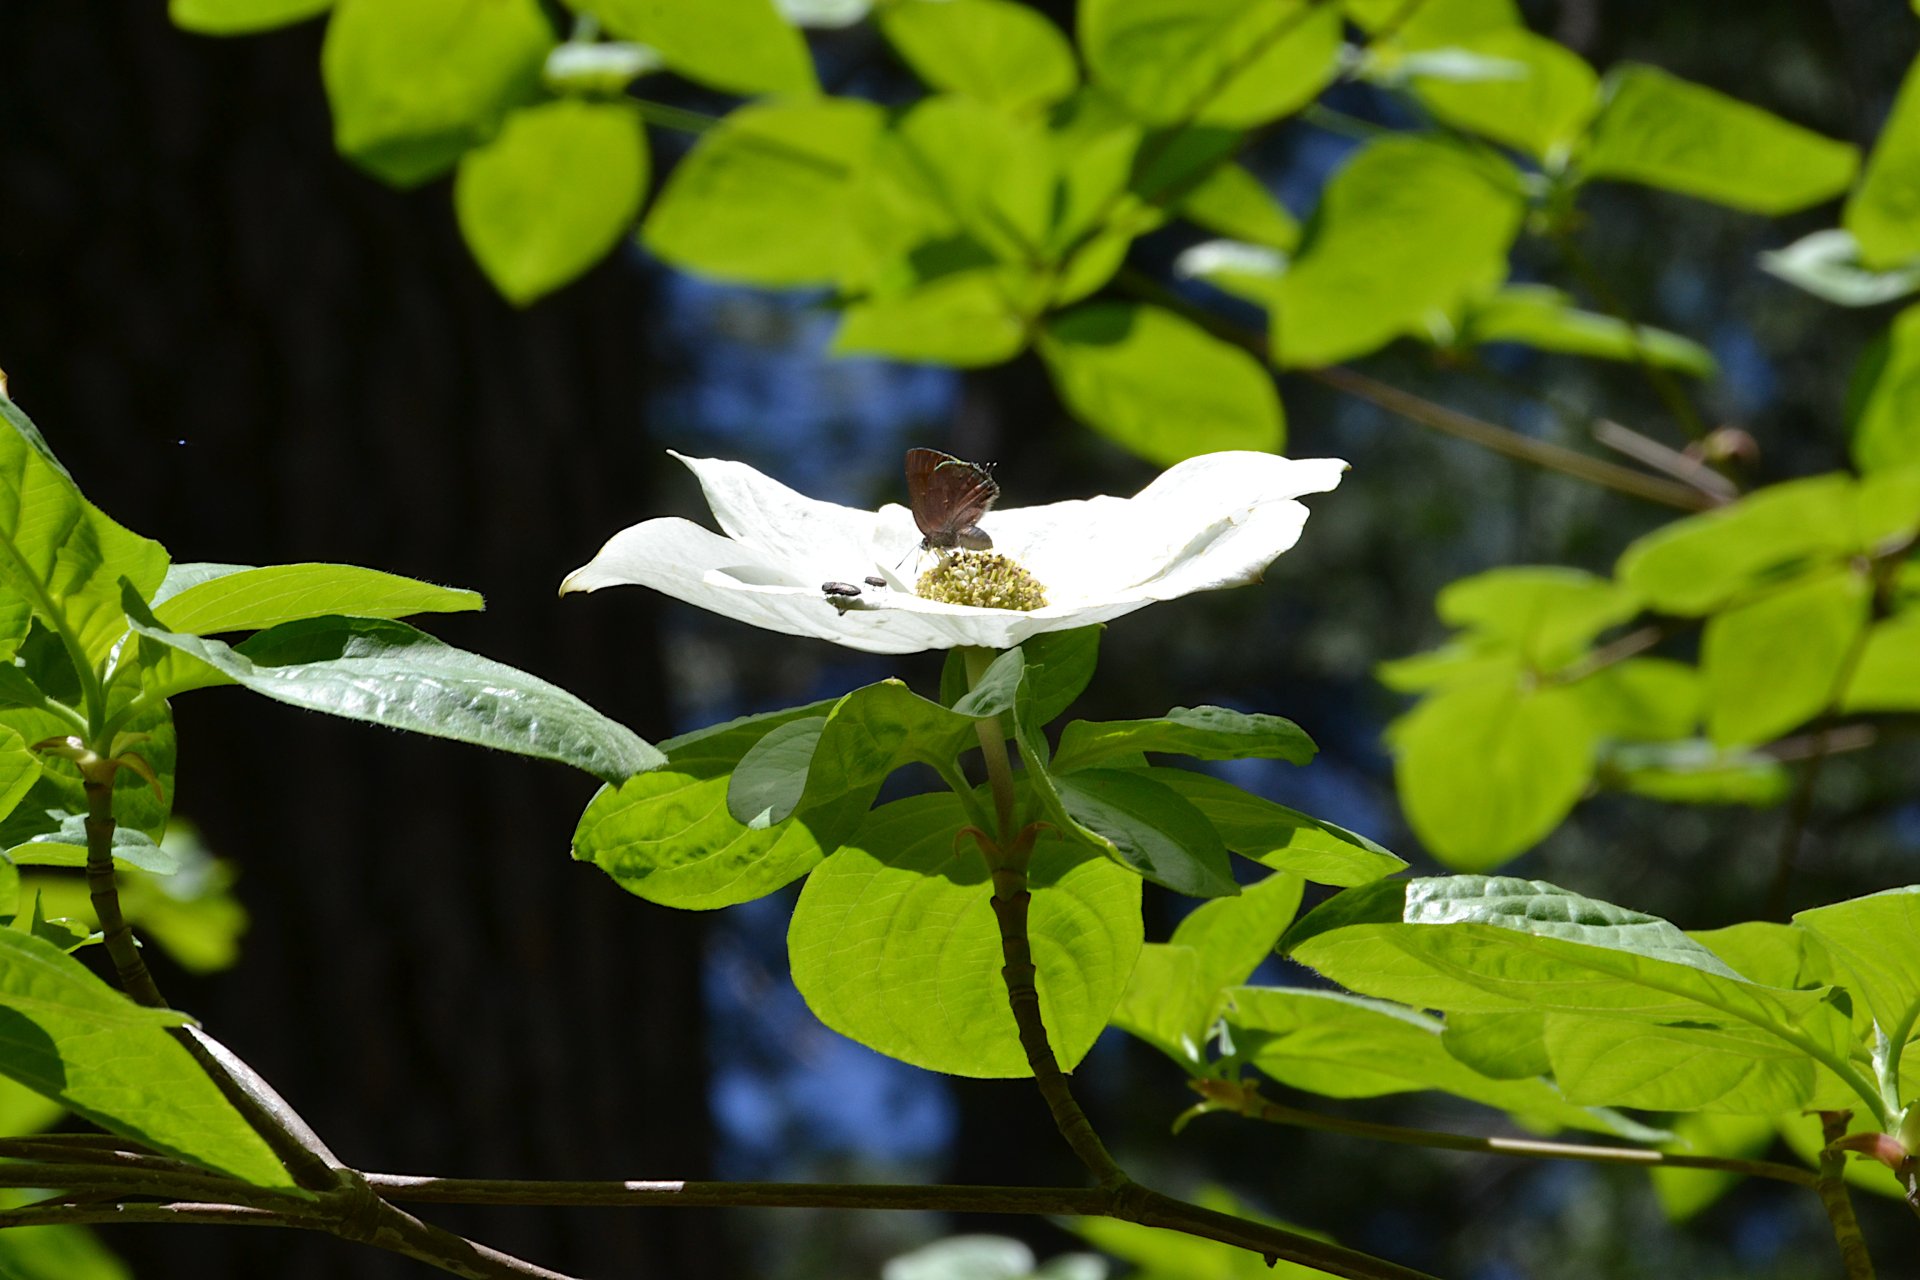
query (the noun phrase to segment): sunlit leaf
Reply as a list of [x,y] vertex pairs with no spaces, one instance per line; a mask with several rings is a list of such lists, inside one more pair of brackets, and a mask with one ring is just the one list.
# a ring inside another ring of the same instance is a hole
[[228,572],[188,580],[174,571],[206,569],[210,566],[173,566],[155,598],[154,615],[167,629],[184,634],[201,635],[264,629],[281,623],[329,614],[392,619],[420,613],[458,612],[483,608],[482,597],[476,592],[437,585],[353,565],[307,563],[264,567],[218,566]]
[[1859,183],[1843,207],[1842,226],[1856,238],[1862,265],[1870,269],[1884,269],[1909,264],[1920,252],[1920,65],[1909,67],[1891,111],[1876,139]]
[[856,174],[863,169],[882,128],[882,111],[871,104],[838,97],[751,104],[730,113],[700,139],[669,176],[646,219],[641,237],[647,249],[676,267],[725,280],[770,287],[824,284],[838,279],[860,252],[850,218]]
[[1016,111],[1042,107],[1062,99],[1075,90],[1079,77],[1072,49],[1063,33],[1040,12],[1009,0],[897,0],[880,11],[879,25],[887,40],[922,80],[934,89],[958,92]]
[[172,21],[182,29],[208,35],[237,35],[269,30],[303,21],[323,13],[332,6],[335,0],[169,0],[168,12]]
[[1436,858],[1449,867],[1469,871],[1495,867],[1544,837],[1562,821],[1589,784],[1594,770],[1594,731],[1581,696],[1568,687],[1523,688],[1518,682],[1492,680],[1446,688],[1428,697],[1393,727],[1390,737],[1396,752],[1396,782],[1410,824]]
[[1080,0],[1078,34],[1095,81],[1120,96],[1141,118],[1156,123],[1191,122],[1243,127],[1288,114],[1311,101],[1336,72],[1342,32],[1338,11],[1331,5],[1294,0],[1252,6],[1238,0]]
[[1511,342],[1546,350],[1626,362],[1640,361],[1706,379],[1717,373],[1717,363],[1707,348],[1678,334],[1575,308],[1565,293],[1542,285],[1506,286],[1490,296],[1470,304],[1463,320],[1463,336],[1472,343]]
[[388,184],[414,186],[450,169],[464,151],[489,139],[507,112],[537,92],[543,62],[555,38],[536,0],[337,0],[322,49],[322,76],[333,115],[335,144],[341,153]]
[[[881,1053],[932,1070],[981,1078],[1029,1075],[1000,972],[1002,957],[986,863],[968,841],[956,845],[955,834],[969,821],[957,797],[940,793],[897,802],[875,811],[856,836],[810,875],[795,910],[788,940],[794,980],[811,1009],[829,1026]],[[1030,929],[1043,1022],[1061,1066],[1071,1069],[1084,1056],[1117,1004],[1141,944],[1138,877],[1106,859],[1077,851],[1044,836],[1032,851]]]
[[1483,294],[1506,277],[1508,252],[1524,212],[1515,173],[1497,158],[1428,138],[1394,135],[1367,144],[1329,181],[1295,259],[1275,287],[1270,337],[1276,360],[1284,366],[1320,366],[1370,352],[1405,332],[1424,332],[1431,313],[1452,314],[1465,299]]
[[1860,632],[1868,620],[1872,585],[1858,573],[1845,569],[1812,575],[1759,596],[1709,618],[1701,645],[1708,735],[1721,746],[1748,745],[1767,740],[1824,711],[1836,701]]
[[1790,123],[1766,111],[1649,66],[1627,65],[1610,72],[1604,87],[1605,103],[1594,122],[1590,143],[1577,164],[1586,176],[1640,182],[1750,212],[1780,215],[1831,199],[1846,190],[1858,164],[1858,149]]
[[1870,366],[1853,424],[1852,457],[1863,473],[1920,463],[1920,306],[1912,306],[1899,313],[1890,325],[1884,355]]
[[596,14],[614,34],[656,48],[674,71],[714,88],[741,94],[810,94],[818,88],[809,52],[799,32],[783,18],[772,0],[580,0],[573,7]]
[[102,1127],[188,1161],[264,1186],[291,1187],[289,1175],[169,1030],[191,1020],[178,1012],[138,1007],[51,944],[16,930],[0,930],[0,1072],[64,1105]]
[[562,100],[512,113],[495,139],[461,158],[454,193],[455,212],[463,236],[487,276],[510,302],[523,306],[581,275],[622,241],[638,213],[647,184],[649,160],[645,134],[638,114],[626,106]]
[[1169,311],[1134,303],[1095,303],[1049,318],[1041,332],[1039,348],[1065,403],[1085,423],[1149,461],[1166,465],[1207,452],[1238,449],[1277,451],[1285,446],[1284,418],[1272,378],[1255,358]]
[[1412,82],[1417,96],[1439,120],[1509,145],[1557,168],[1597,107],[1599,80],[1583,58],[1559,43],[1515,26],[1493,29],[1449,47],[1513,64],[1518,75],[1465,81],[1415,75]]
[[1229,849],[1275,869],[1289,872],[1316,883],[1345,887],[1365,884],[1405,869],[1406,862],[1366,837],[1247,792],[1220,779],[1183,769],[1153,768],[1147,775],[1181,795],[1203,813]]

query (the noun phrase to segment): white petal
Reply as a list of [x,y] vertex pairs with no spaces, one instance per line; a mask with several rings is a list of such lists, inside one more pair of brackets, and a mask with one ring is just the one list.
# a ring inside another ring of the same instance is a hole
[[798,578],[859,578],[871,570],[870,542],[876,517],[874,513],[806,497],[743,463],[723,459],[693,458],[674,453],[697,477],[720,529],[739,543],[758,552],[761,560],[784,565]]
[[1165,599],[1195,590],[1254,581],[1269,562],[1296,541],[1306,512],[1294,497],[1335,488],[1347,464],[1335,459],[1293,460],[1250,450],[1206,454],[1175,465],[1131,499],[1104,497],[994,513],[982,522],[998,548],[1022,563],[1061,604],[1126,597]]

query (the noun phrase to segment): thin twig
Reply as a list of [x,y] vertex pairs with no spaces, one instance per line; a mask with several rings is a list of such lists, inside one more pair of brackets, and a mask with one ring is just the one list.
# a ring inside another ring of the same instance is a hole
[[1013,1214],[1098,1215],[1106,1208],[1106,1194],[1096,1189],[1016,1186],[771,1183],[741,1183],[669,1180],[568,1181],[464,1179],[369,1173],[366,1182],[384,1197],[393,1201],[458,1205],[614,1207],[626,1208],[781,1207]]
[[1668,628],[1654,623],[1627,633],[1588,653],[1561,669],[1541,675],[1541,685],[1557,685],[1574,683],[1655,647],[1671,634]]
[[[1326,1115],[1273,1102],[1246,1085],[1236,1085],[1231,1092],[1210,1087],[1201,1089],[1204,1095],[1224,1099],[1221,1108],[1262,1121],[1404,1145],[1539,1160],[1569,1160],[1593,1163],[1711,1170],[1765,1178],[1810,1187],[1817,1181],[1814,1172],[1797,1166],[1765,1161],[1669,1153],[1650,1149],[1444,1133]],[[1221,1082],[1199,1082],[1213,1087]]]
[[1595,419],[1591,432],[1597,442],[1700,490],[1718,504],[1730,503],[1739,497],[1739,490],[1729,478],[1709,466],[1699,457],[1672,448],[1610,419]]
[[[1697,489],[1526,436],[1448,407],[1343,366],[1292,371],[1426,427],[1471,442],[1490,451],[1653,502],[1690,511],[1704,510],[1715,504]],[[1136,269],[1123,268],[1115,280],[1123,290],[1182,314],[1224,340],[1234,343],[1270,363],[1271,357],[1262,336],[1200,308]]]
[[1684,433],[1695,439],[1705,438],[1707,429],[1697,410],[1671,373],[1650,358],[1645,328],[1631,312],[1587,257],[1570,231],[1562,229],[1555,237],[1572,267],[1604,309],[1629,328],[1632,338],[1632,351],[1635,361],[1656,393],[1667,406]]

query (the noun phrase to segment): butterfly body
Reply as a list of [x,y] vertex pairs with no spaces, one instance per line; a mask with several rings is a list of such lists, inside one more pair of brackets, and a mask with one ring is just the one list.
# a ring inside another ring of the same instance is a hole
[[922,537],[921,548],[929,550],[963,549],[981,551],[992,548],[992,538],[977,525],[999,496],[1000,488],[987,465],[969,462],[936,450],[915,447],[907,452],[905,462],[910,508]]

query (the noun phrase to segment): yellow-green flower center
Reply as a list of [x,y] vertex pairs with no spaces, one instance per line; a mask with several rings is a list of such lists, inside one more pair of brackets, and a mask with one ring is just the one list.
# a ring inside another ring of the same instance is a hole
[[938,554],[934,565],[921,574],[914,589],[920,597],[941,602],[987,608],[1030,611],[1044,607],[1047,602],[1044,588],[1033,576],[1011,559],[998,553],[959,549]]

